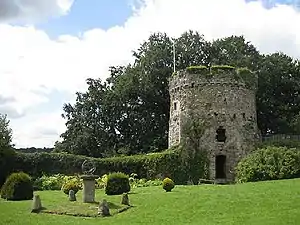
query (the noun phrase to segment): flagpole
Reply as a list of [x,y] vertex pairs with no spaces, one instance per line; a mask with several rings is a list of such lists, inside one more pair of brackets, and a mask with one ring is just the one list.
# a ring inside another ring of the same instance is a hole
[[176,66],[175,63],[176,65],[176,61],[175,54],[176,56],[175,47],[175,39],[173,39],[173,70],[174,74],[176,70]]

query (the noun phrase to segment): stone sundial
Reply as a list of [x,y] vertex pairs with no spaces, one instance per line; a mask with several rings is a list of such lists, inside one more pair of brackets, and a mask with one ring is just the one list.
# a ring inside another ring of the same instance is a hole
[[83,175],[79,177],[83,180],[83,202],[86,203],[90,203],[95,202],[95,179],[99,178],[99,176],[98,175],[94,175],[95,170],[96,172],[96,167],[94,163],[92,161],[86,160],[82,163],[82,171]]
[[93,175],[96,170],[96,168],[95,164],[91,161],[85,160],[82,164],[82,173],[85,175]]

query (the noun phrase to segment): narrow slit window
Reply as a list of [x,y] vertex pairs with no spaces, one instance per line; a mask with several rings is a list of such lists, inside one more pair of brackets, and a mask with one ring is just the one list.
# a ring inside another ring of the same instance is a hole
[[245,121],[246,118],[245,113],[242,113],[242,116]]
[[226,140],[226,131],[222,126],[218,128],[216,132],[216,140],[219,142],[225,142]]

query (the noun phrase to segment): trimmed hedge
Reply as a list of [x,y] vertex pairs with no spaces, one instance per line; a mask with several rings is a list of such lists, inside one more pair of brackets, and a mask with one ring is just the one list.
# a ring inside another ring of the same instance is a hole
[[95,174],[100,175],[116,172],[121,172],[128,174],[136,173],[140,178],[153,179],[157,176],[170,177],[177,183],[180,184],[186,182],[186,175],[180,166],[181,160],[179,150],[174,148],[161,153],[155,153],[144,155],[140,155],[106,158],[91,158],[83,156],[61,153],[20,153],[16,154],[14,162],[14,171],[24,171],[34,177],[40,177],[44,174],[50,175],[57,174],[63,174],[67,175],[82,174],[81,167],[83,161],[87,159],[92,161],[95,164],[96,168]]

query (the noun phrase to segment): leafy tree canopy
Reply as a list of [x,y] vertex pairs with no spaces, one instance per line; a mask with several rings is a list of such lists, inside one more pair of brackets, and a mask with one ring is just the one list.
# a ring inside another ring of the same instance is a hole
[[184,33],[178,39],[172,39],[163,33],[152,34],[137,50],[133,51],[134,64],[125,66],[114,66],[110,68],[110,76],[104,81],[97,79],[87,79],[88,89],[85,93],[77,93],[77,99],[75,105],[65,104],[63,116],[66,120],[67,131],[62,134],[63,141],[56,143],[55,150],[97,157],[105,157],[120,154],[126,155],[153,152],[167,148],[168,132],[169,108],[168,80],[173,71],[173,41],[176,46],[176,69],[183,69],[189,66],[198,65],[210,66],[215,65],[230,65],[240,67],[247,67],[257,73],[259,77],[259,87],[257,95],[258,124],[262,134],[285,132],[297,132],[300,123],[299,84],[299,62],[282,53],[276,53],[268,55],[263,55],[249,42],[242,36],[232,36],[212,41],[208,41],[198,32],[189,31]]

